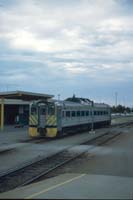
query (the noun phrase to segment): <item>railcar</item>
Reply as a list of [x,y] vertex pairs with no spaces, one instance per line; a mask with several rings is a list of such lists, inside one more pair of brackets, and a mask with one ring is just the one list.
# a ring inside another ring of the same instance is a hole
[[61,100],[39,101],[38,101],[31,103],[30,107],[29,124],[29,134],[31,137],[35,137],[42,136],[51,138],[58,137],[76,132],[90,130],[94,128],[102,127],[106,125],[110,125],[111,121],[111,115],[110,106],[106,104],[102,103],[94,103],[94,102],[89,100],[89,99],[73,97],[62,101]]

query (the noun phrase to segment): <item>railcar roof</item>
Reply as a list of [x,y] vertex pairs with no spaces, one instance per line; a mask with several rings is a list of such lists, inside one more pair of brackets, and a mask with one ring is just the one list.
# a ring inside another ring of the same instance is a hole
[[[63,100],[54,100],[56,99],[52,100],[58,105],[63,106],[71,106],[69,107],[73,106],[71,107],[75,106],[73,107],[77,106],[80,107],[84,106],[88,106],[87,105],[91,107],[92,105],[90,102],[86,103],[88,102],[77,103],[79,102],[74,102]],[[111,107],[107,104],[101,103],[94,103],[94,107],[103,107],[101,108],[105,107],[103,108]]]

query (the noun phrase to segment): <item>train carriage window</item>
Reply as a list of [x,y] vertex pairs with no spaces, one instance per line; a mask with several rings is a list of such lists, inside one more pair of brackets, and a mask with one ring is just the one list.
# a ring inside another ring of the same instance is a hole
[[96,111],[94,111],[94,115],[96,115]]
[[65,117],[65,113],[66,112],[62,111],[62,117]]
[[79,118],[80,114],[80,111],[77,111],[77,115]]
[[70,117],[70,111],[66,111],[66,117]]
[[86,111],[86,116],[89,116],[89,111]]
[[72,111],[72,117],[75,117],[76,115],[75,111]]
[[90,111],[90,115],[92,115],[92,111]]
[[81,116],[85,116],[85,112],[83,111],[81,111]]

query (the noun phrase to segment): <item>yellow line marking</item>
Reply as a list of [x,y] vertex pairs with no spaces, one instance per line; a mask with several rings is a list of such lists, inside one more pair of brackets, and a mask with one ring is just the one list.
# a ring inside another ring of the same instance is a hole
[[80,178],[86,175],[87,174],[82,174],[82,175],[75,177],[66,181],[62,183],[60,183],[56,185],[43,190],[39,192],[33,194],[23,199],[30,199],[41,194],[49,191],[58,187],[66,184]]

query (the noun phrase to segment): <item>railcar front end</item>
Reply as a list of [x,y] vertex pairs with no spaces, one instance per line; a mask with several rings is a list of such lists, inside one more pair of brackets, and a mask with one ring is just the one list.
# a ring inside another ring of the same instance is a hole
[[46,137],[51,137],[49,138],[56,137],[57,135],[57,115],[56,108],[55,104],[50,102],[46,102],[40,101],[41,102],[32,103],[30,106],[29,124],[29,135],[32,137],[37,137],[41,136]]

